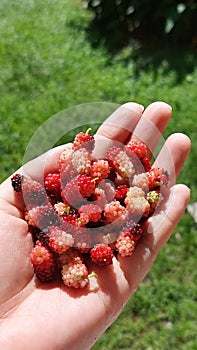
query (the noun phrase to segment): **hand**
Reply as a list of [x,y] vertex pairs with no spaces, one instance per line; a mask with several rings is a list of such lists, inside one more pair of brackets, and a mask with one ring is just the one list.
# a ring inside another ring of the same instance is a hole
[[[182,134],[173,134],[165,142],[155,162],[168,171],[170,175],[170,188],[160,213],[149,218],[147,224],[148,234],[140,241],[131,257],[114,259],[113,265],[105,269],[104,274],[95,268],[94,269],[99,275],[99,279],[95,283],[94,289],[86,291],[82,290],[72,290],[57,282],[46,284],[39,284],[35,279],[29,257],[33,245],[27,224],[24,220],[24,204],[17,200],[9,178],[0,186],[0,210],[1,214],[0,229],[0,347],[5,350],[19,349],[37,350],[61,350],[65,349],[74,350],[79,350],[89,349],[96,340],[117,317],[130,297],[135,291],[144,277],[150,269],[159,251],[170,237],[175,227],[183,215],[189,199],[189,189],[184,185],[174,185],[177,177],[182,168],[190,149],[190,141],[188,137]],[[109,142],[116,140],[122,143],[126,142],[131,138],[142,138],[153,152],[171,116],[171,107],[163,102],[157,102],[148,106],[144,113],[141,106],[135,103],[127,103],[116,110],[102,125],[97,131],[96,138]],[[36,179],[44,166],[46,173],[55,170],[56,161],[65,146],[60,146],[35,160],[27,168],[31,177]],[[134,270],[130,266],[135,266]]]

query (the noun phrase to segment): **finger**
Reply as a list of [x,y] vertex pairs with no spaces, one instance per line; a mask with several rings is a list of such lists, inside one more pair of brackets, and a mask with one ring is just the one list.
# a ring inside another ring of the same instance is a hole
[[140,283],[148,272],[155,260],[160,250],[169,239],[173,232],[177,224],[183,215],[184,213],[190,197],[190,191],[188,187],[184,185],[176,185],[170,189],[168,197],[163,205],[162,210],[156,215],[149,218],[147,222],[147,234],[138,243],[132,256],[125,259],[120,257],[118,258],[120,266],[123,271],[126,281],[122,291],[124,300],[130,296],[131,291],[135,291]]
[[191,142],[189,138],[189,137],[184,134],[180,133],[176,133],[169,136],[157,157],[156,161],[154,162],[153,167],[158,167],[163,168],[168,171],[169,175],[169,186],[173,185],[175,183],[178,176],[185,162],[190,151],[191,146]]
[[143,106],[133,102],[129,102],[122,105],[104,121],[97,131],[95,137],[96,141],[94,153],[94,157],[102,157],[105,153],[108,148],[114,145],[115,140],[117,145],[125,143],[128,138],[130,138],[132,133],[138,122],[141,117],[144,108]]
[[128,137],[129,137],[140,118],[144,109],[145,108],[141,105],[133,102],[129,102],[124,104],[118,108],[115,112],[110,115],[98,129],[96,134],[104,137],[108,139],[116,140],[120,142],[124,143]]
[[137,141],[139,140],[145,143],[149,148],[152,154],[153,154],[155,148],[158,142],[162,136],[162,134],[169,121],[171,116],[172,110],[171,106],[163,102],[154,102],[147,107],[144,112],[141,118],[135,128],[133,132],[132,139]]

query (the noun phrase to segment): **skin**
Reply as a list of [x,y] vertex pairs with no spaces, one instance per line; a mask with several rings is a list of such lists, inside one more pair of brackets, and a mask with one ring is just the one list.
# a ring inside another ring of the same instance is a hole
[[[0,348],[7,350],[17,349],[58,350],[82,350],[89,349],[118,316],[129,299],[150,269],[163,245],[168,241],[184,212],[189,200],[190,190],[183,184],[174,184],[182,168],[190,150],[190,140],[185,134],[175,133],[168,138],[162,147],[155,161],[155,165],[165,168],[170,173],[170,188],[160,211],[147,220],[146,228],[148,233],[138,244],[132,256],[127,258],[114,258],[113,265],[105,269],[104,273],[94,266],[89,266],[90,271],[94,271],[99,275],[99,279],[92,278],[89,289],[81,290],[74,290],[66,287],[58,282],[54,282],[47,284],[41,284],[35,279],[29,257],[33,245],[27,224],[23,219],[24,215],[24,204],[18,195],[14,193],[10,183],[10,177],[0,185],[0,223],[1,227],[0,236]],[[143,106],[131,102],[120,107],[104,122],[97,132],[96,139],[102,142],[103,149],[111,144],[113,140],[123,143],[128,142],[130,138],[144,140],[153,152],[159,140],[171,117],[171,107],[164,102],[156,102],[148,106],[143,113]],[[54,149],[27,165],[23,170],[34,179],[38,179],[43,168],[45,173],[56,170],[57,160],[65,145]],[[155,124],[155,128],[148,127]]]

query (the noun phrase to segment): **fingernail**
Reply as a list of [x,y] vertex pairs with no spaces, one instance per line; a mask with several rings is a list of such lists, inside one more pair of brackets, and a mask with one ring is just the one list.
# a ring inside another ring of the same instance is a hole
[[139,104],[140,108],[141,108],[141,112],[143,112],[145,108],[142,104]]
[[136,111],[136,110],[140,112],[141,114],[144,110],[146,108],[142,105],[136,102],[128,102],[122,105],[122,106],[130,109],[131,110]]

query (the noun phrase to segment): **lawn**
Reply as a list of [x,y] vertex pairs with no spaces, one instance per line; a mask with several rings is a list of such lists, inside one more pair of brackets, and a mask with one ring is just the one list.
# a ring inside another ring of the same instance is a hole
[[[76,105],[93,102],[105,102],[119,104],[132,100],[147,105],[156,100],[166,101],[173,106],[173,117],[165,133],[165,137],[174,132],[185,132],[192,140],[192,151],[178,181],[186,183],[191,189],[191,203],[197,200],[196,185],[197,181],[196,168],[197,148],[196,131],[197,105],[196,106],[197,84],[196,54],[190,50],[174,48],[170,50],[159,49],[149,52],[141,50],[137,52],[132,47],[127,47],[112,55],[104,45],[93,47],[90,40],[91,33],[86,34],[91,19],[91,15],[80,0],[17,0],[1,0],[0,7],[0,85],[1,93],[0,116],[0,153],[1,169],[0,180],[2,181],[21,165],[24,153],[31,138],[39,127],[53,115],[58,112]],[[187,212],[176,229],[173,236],[159,256],[154,266],[120,316],[92,348],[96,350],[161,350],[173,349],[188,350],[197,349],[197,279],[196,260],[197,238],[196,226]],[[62,125],[62,130],[68,126]]]

